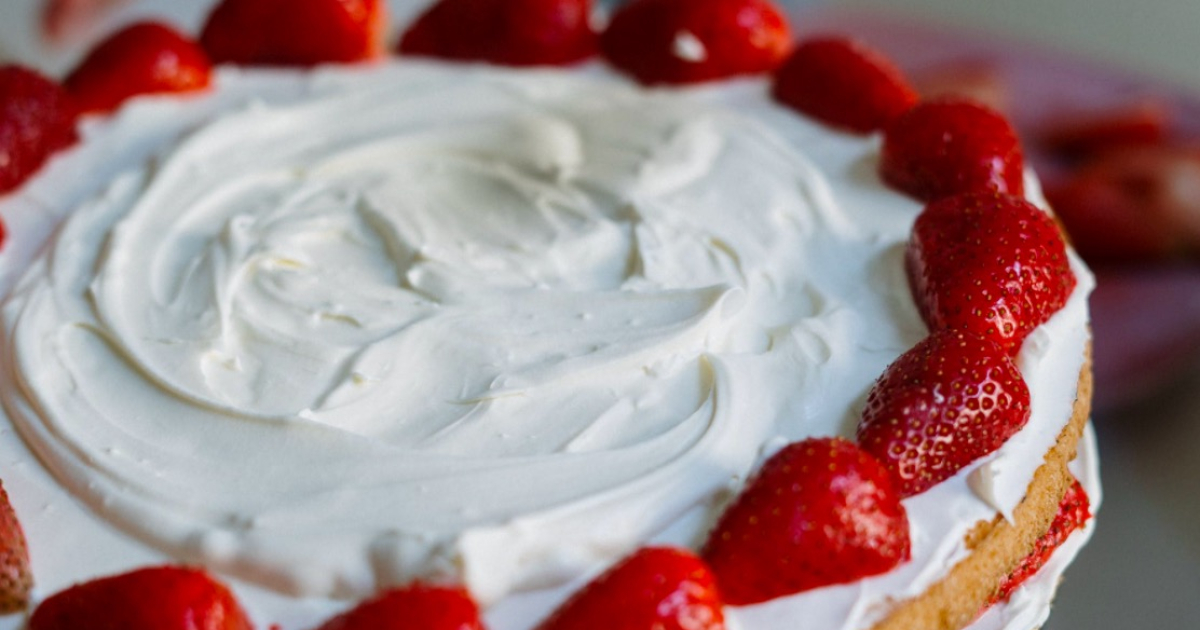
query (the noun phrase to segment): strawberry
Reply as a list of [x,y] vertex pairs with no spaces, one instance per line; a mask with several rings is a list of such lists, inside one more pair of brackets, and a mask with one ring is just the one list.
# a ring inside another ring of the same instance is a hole
[[1045,194],[1081,256],[1091,264],[1114,263],[1131,263],[1141,261],[1166,261],[1182,252],[1181,234],[1153,207],[1145,203],[1144,188],[1132,188],[1122,184],[1123,178],[1114,178],[1093,169],[1088,169],[1069,177],[1059,184],[1046,183]]
[[27,545],[23,531],[3,486],[0,484],[0,615],[14,613],[25,609],[28,605],[33,582]]
[[926,323],[932,330],[965,329],[996,343],[1006,352],[1015,357],[1028,334],[1063,306],[1076,285],[1061,233],[1051,216],[1021,198],[988,192],[950,197],[926,206],[915,222],[907,250],[907,269],[913,296]]
[[1029,390],[1013,361],[999,346],[989,340],[966,331],[936,331],[893,362],[871,388],[857,431],[857,442],[886,466],[903,498],[916,495],[950,477],[975,460],[996,450],[1029,421],[1031,411]]
[[908,518],[886,469],[872,456],[849,441],[839,438],[811,439],[789,445],[769,459],[722,516],[710,534],[701,556],[711,565],[726,602],[736,605],[756,603],[822,586],[845,583],[890,570],[911,556]]
[[1160,260],[1200,252],[1200,150],[1166,144],[1112,149],[1094,157],[1057,184],[1049,182],[1045,192],[1076,247],[1088,262],[1127,262]]
[[596,35],[591,25],[592,0],[440,0],[417,19],[402,37],[398,49],[400,53],[469,61],[483,61],[510,66],[565,65],[580,62],[594,55],[597,48]]
[[601,38],[601,51],[612,64],[646,84],[677,84],[703,82],[738,75],[771,72],[782,62],[790,46],[790,28],[782,11],[770,0],[634,0],[619,8]]
[[1010,123],[1000,114],[978,103],[963,99],[945,98],[923,102],[910,109],[886,128],[880,166],[882,178],[897,189],[921,200],[930,201],[957,194],[971,192],[997,192],[1023,196],[1024,161],[1020,142]]
[[1066,158],[1085,158],[1099,153],[1122,148],[1162,144],[1168,139],[1171,119],[1167,105],[1157,100],[1145,100],[1121,107],[1090,112],[1073,112],[1059,116],[1045,124],[1045,130],[1039,134],[1038,142],[1049,151]]
[[201,44],[214,62],[249,65],[312,66],[323,63],[364,61],[381,57],[384,52],[384,36],[387,23],[386,6],[383,0],[223,0],[210,14],[200,37]]
[[1037,573],[1049,560],[1052,555],[1067,539],[1076,530],[1082,528],[1091,517],[1089,497],[1077,479],[1064,496],[1054,519],[1048,531],[1038,539],[1031,553],[1023,559],[1011,573],[1002,580],[997,591],[988,606],[1008,600],[1016,589]]
[[199,569],[165,566],[142,569],[77,585],[54,595],[42,602],[35,610],[29,622],[29,630],[77,630],[81,628],[106,628],[132,630],[252,630],[252,625],[229,590]]
[[721,600],[716,588],[712,573],[702,561],[689,551],[663,547],[640,549],[588,584],[538,626],[536,630],[723,630],[725,626]]
[[412,586],[387,591],[324,623],[317,630],[484,630],[477,606],[468,593],[462,588],[439,587],[416,584]]
[[110,112],[129,98],[140,94],[193,92],[206,89],[211,83],[211,65],[205,53],[196,43],[167,25],[155,22],[141,22],[125,28],[99,44],[65,80],[65,86],[83,112]]
[[0,194],[13,190],[40,168],[53,153],[74,143],[77,139],[76,127],[77,111],[68,94],[62,87],[32,70],[14,65],[0,66]]
[[900,71],[886,58],[860,43],[844,38],[820,38],[801,42],[775,74],[773,94],[777,100],[829,125],[860,133],[869,133],[883,128],[916,103],[917,95]]

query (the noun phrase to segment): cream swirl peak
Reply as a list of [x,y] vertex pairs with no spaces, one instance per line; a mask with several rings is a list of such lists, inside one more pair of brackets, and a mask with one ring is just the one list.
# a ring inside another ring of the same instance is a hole
[[[757,79],[689,90],[646,90],[586,73],[520,72],[405,62],[374,69],[298,75],[222,72],[218,94],[195,102],[139,102],[114,121],[96,126],[82,154],[107,141],[129,170],[71,216],[4,307],[5,330],[13,360],[5,369],[4,403],[22,438],[66,490],[98,516],[175,559],[197,562],[279,592],[315,598],[354,598],[415,578],[464,578],[499,630],[524,629],[549,609],[527,592],[578,580],[649,540],[696,545],[715,511],[763,457],[790,440],[851,432],[867,389],[888,363],[926,334],[903,279],[903,244],[919,205],[886,189],[873,174],[878,141],[832,133],[770,103]],[[913,520],[914,560],[892,574],[739,611],[747,630],[772,630],[799,613],[848,628],[867,625],[890,599],[917,595],[966,553],[962,539],[975,522],[1012,509],[1068,418],[1086,343],[1087,271],[1076,265],[1081,288],[1020,357],[1035,400],[1031,425],[986,463],[987,502],[969,489],[967,472],[906,503]]]

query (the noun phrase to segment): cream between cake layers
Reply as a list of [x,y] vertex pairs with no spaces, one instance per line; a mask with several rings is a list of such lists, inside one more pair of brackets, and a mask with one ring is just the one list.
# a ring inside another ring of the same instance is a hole
[[[879,140],[838,134],[771,103],[764,79],[680,90],[644,90],[604,72],[513,71],[402,61],[374,68],[295,73],[221,71],[215,94],[195,99],[145,99],[86,129],[85,141],[0,206],[11,233],[2,264],[7,284],[25,274],[6,305],[3,402],[13,428],[0,445],[5,484],[25,522],[41,597],[77,581],[165,560],[197,562],[230,579],[257,623],[304,629],[377,589],[419,578],[465,579],[494,630],[527,630],[591,575],[648,541],[697,546],[720,507],[768,454],[803,436],[851,435],[868,388],[888,364],[926,335],[905,280],[902,251],[920,204],[886,188],[876,174]],[[913,560],[882,576],[729,611],[730,626],[743,630],[782,630],[802,618],[812,628],[868,628],[896,602],[920,595],[970,553],[963,540],[977,522],[1012,512],[1071,415],[1088,342],[1086,299],[1092,276],[1072,257],[1079,284],[1066,307],[1030,336],[1017,362],[1030,387],[1034,413],[1028,425],[996,453],[905,504],[912,525]],[[46,251],[28,265],[57,218],[69,216]]]

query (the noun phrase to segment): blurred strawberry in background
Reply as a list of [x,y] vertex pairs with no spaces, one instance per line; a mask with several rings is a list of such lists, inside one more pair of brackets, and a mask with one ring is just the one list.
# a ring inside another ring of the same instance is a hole
[[1097,408],[1102,409],[1124,405],[1153,394],[1194,368],[1200,349],[1200,223],[1200,142],[1185,129],[1183,115],[1163,98],[1141,97],[1128,103],[1089,111],[1063,111],[1031,135],[1030,143],[1039,154],[1045,194],[1082,257],[1096,270],[1100,282],[1091,302],[1096,342]]
[[1063,121],[1034,136],[1034,143],[1051,163],[1043,170],[1046,196],[1057,211],[1081,255],[1096,266],[1114,263],[1143,264],[1195,258],[1200,251],[1200,150],[1176,131],[1167,105],[1151,100],[1117,108],[1062,116]]

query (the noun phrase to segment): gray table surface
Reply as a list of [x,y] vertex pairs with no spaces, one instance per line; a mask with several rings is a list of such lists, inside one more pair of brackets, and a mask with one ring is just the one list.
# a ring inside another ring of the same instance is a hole
[[1145,401],[1093,418],[1098,432],[1105,497],[1093,539],[1067,573],[1046,630],[1107,630],[1153,628],[1200,628],[1200,365],[1171,388]]

